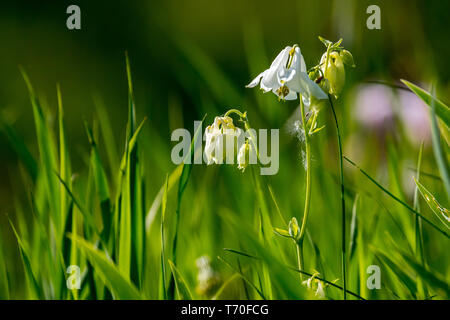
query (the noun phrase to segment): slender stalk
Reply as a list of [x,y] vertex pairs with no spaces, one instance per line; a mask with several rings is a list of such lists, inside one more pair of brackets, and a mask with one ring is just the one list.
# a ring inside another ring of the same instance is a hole
[[[296,243],[297,247],[297,257],[299,269],[303,271],[303,240],[305,233],[307,220],[310,206],[311,186],[311,150],[309,140],[309,135],[308,131],[306,127],[306,120],[304,106],[301,94],[300,97],[300,102],[301,114],[304,131],[305,138],[306,160],[306,178],[305,201],[304,211],[303,215],[298,242]],[[303,280],[303,276],[301,273],[300,276],[301,281]]]
[[[296,242],[296,248],[298,269],[303,271],[303,250],[302,245],[303,247],[303,242]],[[300,281],[302,284],[303,282],[303,273],[299,273]]]
[[[425,269],[425,263],[423,239],[423,235],[422,222],[420,216],[416,215],[414,220],[415,236],[415,254],[418,259]],[[419,152],[417,164],[416,179],[418,182],[420,178],[420,173],[422,161],[423,149],[424,142],[422,141]],[[422,281],[421,277],[417,277],[417,286],[419,291],[421,295],[425,298],[427,294],[424,282]],[[419,192],[417,184],[414,193],[414,201],[413,208],[419,212],[420,212],[419,198],[418,194]]]
[[342,241],[341,246],[341,264],[342,268],[343,290],[343,297],[345,301],[347,297],[346,261],[346,228],[345,205],[345,193],[343,171],[343,161],[342,146],[340,132],[337,118],[331,96],[329,94],[329,100],[335,122],[337,133],[338,147],[339,151],[340,173],[341,197],[342,220],[341,231],[342,236],[341,241]]

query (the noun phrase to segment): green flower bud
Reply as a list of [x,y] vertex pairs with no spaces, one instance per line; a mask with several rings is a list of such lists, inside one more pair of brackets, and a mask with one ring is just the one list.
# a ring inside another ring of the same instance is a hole
[[300,239],[298,239],[300,231],[297,220],[294,216],[290,221],[289,224],[289,233],[291,237],[297,241]]
[[345,83],[345,70],[342,58],[338,52],[334,51],[329,54],[328,60],[328,64],[329,65],[325,66],[327,58],[326,57],[326,53],[322,56],[321,63],[321,68],[324,74],[324,77],[329,80],[330,88],[329,93],[333,95],[337,98],[341,92]]
[[317,69],[312,70],[311,73],[310,71],[308,75],[310,79],[314,81],[318,78],[320,74],[319,75],[319,70]]
[[352,55],[350,51],[343,49],[340,53],[340,55],[342,59],[344,64],[352,67],[356,67],[355,63],[354,65],[354,60]]

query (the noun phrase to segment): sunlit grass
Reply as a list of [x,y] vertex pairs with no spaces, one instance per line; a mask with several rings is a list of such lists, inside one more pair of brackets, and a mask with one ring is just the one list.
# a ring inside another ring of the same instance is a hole
[[[168,138],[152,130],[151,119],[139,118],[139,106],[135,100],[130,64],[127,56],[125,66],[128,88],[128,116],[126,124],[110,123],[107,109],[97,97],[94,120],[85,122],[87,158],[83,168],[72,169],[71,160],[75,152],[66,133],[64,113],[64,92],[57,86],[58,107],[56,115],[43,108],[27,72],[21,70],[29,92],[39,154],[35,157],[11,124],[2,120],[1,126],[25,170],[23,191],[27,204],[17,204],[15,213],[10,213],[8,230],[15,236],[15,247],[0,233],[0,298],[55,299],[173,299],[225,298],[252,299],[297,299],[318,298],[299,281],[300,274],[306,279],[314,276],[325,285],[326,299],[342,299],[345,288],[348,299],[446,299],[450,298],[449,235],[445,217],[449,191],[447,135],[450,109],[432,95],[408,82],[404,83],[431,107],[433,140],[432,148],[410,149],[390,147],[386,162],[389,168],[399,168],[408,157],[419,158],[418,171],[409,170],[410,181],[415,177],[420,196],[415,202],[406,195],[396,176],[382,177],[371,160],[362,165],[345,156],[342,166],[345,190],[340,185],[338,150],[330,146],[336,145],[336,132],[331,121],[312,144],[310,212],[302,246],[304,262],[297,264],[296,249],[291,242],[275,235],[274,228],[288,228],[287,222],[294,216],[300,222],[303,216],[305,171],[298,156],[297,142],[282,142],[280,174],[272,177],[260,176],[253,166],[243,173],[224,166],[173,165],[163,154],[170,150]],[[194,45],[179,41],[179,51],[203,82],[211,96],[198,91],[191,93],[197,99],[199,112],[208,119],[240,104],[253,105],[252,123],[271,125],[264,108],[296,108],[288,103],[280,106],[273,104],[270,96],[245,98],[214,61]],[[220,285],[211,286],[211,292],[199,290],[195,260],[203,254],[209,255],[220,278]],[[381,290],[371,290],[366,286],[367,268],[370,264],[381,267]],[[66,269],[70,265],[79,265],[81,272],[81,289],[68,289]],[[348,133],[347,114],[351,108],[340,101],[333,107],[340,119],[341,133]],[[5,260],[5,252],[14,252],[21,259],[17,262]],[[125,141],[114,141],[112,131],[124,132]],[[52,116],[57,116],[57,131],[47,120]],[[168,161],[164,168],[156,166],[156,158]],[[345,285],[341,273],[342,261],[347,268]],[[440,179],[432,179],[421,173],[422,169]],[[342,256],[341,239],[348,252]],[[421,254],[415,250],[419,236]],[[348,205],[343,213],[341,203],[345,200]],[[420,233],[414,224],[420,221]]]

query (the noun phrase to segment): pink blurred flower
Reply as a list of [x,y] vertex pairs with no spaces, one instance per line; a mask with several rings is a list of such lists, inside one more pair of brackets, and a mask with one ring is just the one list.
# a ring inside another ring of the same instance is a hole
[[355,116],[356,120],[366,127],[380,131],[384,131],[392,127],[394,118],[394,115],[392,107],[393,94],[391,89],[383,85],[375,84],[370,84],[368,85],[362,85],[357,87],[355,106]]
[[420,144],[422,141],[429,142],[431,138],[430,123],[428,106],[418,97],[414,93],[403,90],[399,90],[398,94],[400,106],[399,112],[399,116],[405,128],[407,136],[413,144]]
[[394,129],[394,120],[396,115],[405,130],[406,137],[413,145],[418,145],[423,141],[426,143],[430,141],[431,135],[428,108],[414,93],[404,90],[394,90],[387,86],[379,84],[362,85],[357,87],[355,102],[355,119],[366,128],[372,129],[382,133]]

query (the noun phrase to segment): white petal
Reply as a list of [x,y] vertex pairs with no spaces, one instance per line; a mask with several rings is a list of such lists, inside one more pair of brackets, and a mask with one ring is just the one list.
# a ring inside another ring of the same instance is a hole
[[318,84],[311,80],[305,72],[300,72],[287,84],[290,90],[293,90],[300,93],[308,98],[312,96],[318,99],[327,99],[327,95],[323,91],[318,85]]
[[261,80],[267,72],[269,70],[265,70],[256,77],[247,85],[246,84],[246,88],[252,88],[256,86],[260,83]]
[[284,66],[286,65],[289,55],[289,51],[291,47],[287,47],[281,51],[275,59],[272,64],[270,68],[269,68],[261,81],[261,85],[262,83],[266,88],[270,88],[273,89],[278,86],[278,79],[277,75],[279,70]]
[[305,72],[307,71],[306,66],[304,59],[302,55],[299,47],[297,47],[296,46],[295,51],[291,65],[291,68],[295,69],[298,72]]
[[290,91],[286,97],[283,99],[288,100],[296,100],[297,98],[297,93],[294,91]]
[[292,68],[288,69],[287,69],[283,67],[279,70],[277,75],[278,77],[278,82],[280,86],[292,80],[294,77],[296,73],[296,70]]

